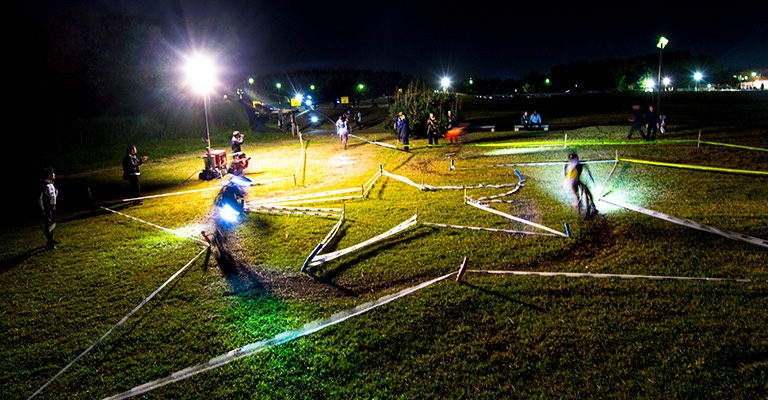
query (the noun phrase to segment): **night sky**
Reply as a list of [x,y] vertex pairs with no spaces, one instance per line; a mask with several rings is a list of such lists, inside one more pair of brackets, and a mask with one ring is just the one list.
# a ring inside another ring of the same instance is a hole
[[[86,0],[74,2],[44,0],[25,7],[48,13],[81,9],[151,15],[166,20],[180,32],[189,31],[189,22],[198,16],[215,16],[221,23],[234,25],[243,39],[237,46],[245,58],[239,67],[249,75],[298,70],[342,68],[399,71],[427,78],[448,74],[459,77],[521,79],[531,71],[547,73],[552,66],[577,61],[597,61],[609,58],[626,58],[659,52],[655,46],[661,34],[671,41],[665,51],[685,51],[712,55],[728,69],[768,68],[768,29],[759,9],[750,14],[749,7],[712,8],[703,3],[696,7],[647,2],[615,3],[609,6],[592,5],[582,2],[553,6],[543,2],[503,2],[479,0],[450,5],[432,6],[439,2],[337,1],[172,1]],[[193,32],[198,41],[204,34]]]

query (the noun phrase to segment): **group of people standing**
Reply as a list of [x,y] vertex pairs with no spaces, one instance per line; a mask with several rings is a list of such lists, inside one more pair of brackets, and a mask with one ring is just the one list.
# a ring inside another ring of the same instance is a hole
[[[632,134],[638,130],[643,140],[652,141],[656,138],[657,131],[661,131],[663,134],[663,121],[654,109],[653,106],[649,106],[648,110],[644,113],[639,105],[633,105],[633,115],[630,120],[632,123],[627,138],[631,140]],[[645,132],[643,129],[644,126]]]
[[[394,121],[393,127],[397,134],[399,143],[401,143],[406,151],[409,149],[410,123],[409,119],[403,111],[399,111]],[[428,140],[428,145],[439,145],[438,141],[440,133],[439,122],[435,114],[430,112],[425,124],[426,135]],[[458,135],[449,134],[460,127],[455,115],[449,110],[447,114],[446,120],[448,131],[445,138],[449,138],[451,144],[458,140]]]

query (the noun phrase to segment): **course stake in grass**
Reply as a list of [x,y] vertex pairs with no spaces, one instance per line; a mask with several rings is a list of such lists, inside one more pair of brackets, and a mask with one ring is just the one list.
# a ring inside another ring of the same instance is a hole
[[465,272],[466,267],[468,262],[468,258],[469,257],[465,256],[462,264],[457,274],[456,281],[456,282],[460,282],[462,279]]

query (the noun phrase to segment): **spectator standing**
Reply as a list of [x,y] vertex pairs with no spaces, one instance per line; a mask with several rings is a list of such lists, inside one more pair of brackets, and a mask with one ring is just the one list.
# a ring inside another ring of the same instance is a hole
[[529,116],[527,111],[524,111],[524,113],[522,117],[521,118],[521,124],[524,130],[525,128],[525,130],[529,129],[530,123],[530,121]]
[[641,109],[639,105],[632,105],[633,112],[633,116],[630,120],[632,124],[628,134],[627,139],[631,139],[631,137],[634,131],[639,131],[643,139],[646,139],[646,135],[642,128],[644,124],[644,118],[642,114]]
[[645,139],[648,141],[652,141],[655,140],[656,134],[659,124],[659,119],[658,115],[654,110],[653,106],[650,106],[648,111],[645,115],[646,131],[646,135]]
[[122,161],[123,173],[123,179],[129,181],[129,197],[135,199],[132,204],[139,205],[143,204],[142,200],[138,199],[141,196],[140,191],[140,170],[139,166],[149,158],[146,155],[140,158],[136,156],[137,152],[137,149],[135,145],[131,145],[127,147],[126,155]]
[[426,123],[426,131],[428,139],[428,144],[433,146],[433,139],[434,141],[434,145],[438,145],[438,122],[434,114],[435,113],[430,113]]
[[409,122],[405,114],[401,110],[395,120],[395,129],[398,134],[398,139],[403,146],[405,151],[409,151]]
[[43,218],[44,226],[43,230],[47,241],[47,249],[52,250],[56,249],[55,244],[60,243],[54,239],[53,234],[56,224],[55,220],[58,191],[54,184],[55,174],[53,168],[48,167],[43,170],[41,176],[41,188],[38,200],[39,206],[41,210]]
[[244,135],[243,135],[238,131],[234,131],[233,134],[231,141],[231,149],[233,154],[242,153],[241,146],[244,142]]
[[362,114],[360,110],[358,109],[355,116],[357,128],[358,130],[362,130]]

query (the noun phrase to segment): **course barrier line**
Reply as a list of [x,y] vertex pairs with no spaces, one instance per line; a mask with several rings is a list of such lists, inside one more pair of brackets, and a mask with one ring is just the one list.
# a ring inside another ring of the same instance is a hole
[[671,276],[637,275],[613,274],[581,273],[551,272],[515,271],[472,270],[467,270],[466,272],[485,274],[507,274],[523,276],[569,277],[576,278],[622,279],[655,280],[670,280],[727,282],[752,283],[753,281],[748,279],[734,278],[719,278],[697,277]]
[[564,141],[539,141],[517,142],[471,144],[472,146],[485,147],[515,147],[538,146],[562,146],[566,145],[577,146],[595,146],[618,145],[642,145],[657,144],[680,143],[697,143],[699,140],[689,139],[682,139],[678,140],[667,140],[645,141],[572,141],[568,142]]
[[677,168],[698,170],[718,172],[749,174],[768,175],[768,171],[763,171],[745,170],[711,167],[691,165],[649,161],[644,160],[620,158],[619,157],[618,161],[651,165]]
[[712,145],[721,146],[731,147],[743,149],[762,151],[768,151],[768,149],[755,147],[739,145],[729,144],[725,143],[713,142],[703,141],[699,141],[699,143]]
[[414,182],[410,179],[402,176],[393,174],[384,170],[381,170],[381,174],[383,175],[402,182],[408,184],[417,188],[421,190],[425,190],[426,186],[422,184],[418,184]]
[[250,205],[267,204],[272,204],[288,202],[293,200],[297,200],[315,198],[347,193],[358,191],[361,191],[361,188],[351,188],[328,191],[319,192],[301,195],[290,196],[279,198],[268,198],[257,200],[248,201],[247,203]]
[[322,202],[336,201],[363,198],[363,195],[356,195],[354,196],[348,196],[325,198],[320,198],[304,200],[288,201],[277,203],[271,203],[249,204],[247,201],[245,205],[249,207],[259,207],[264,205],[269,206],[295,204],[293,205],[302,204],[306,204]]
[[335,252],[315,256],[308,266],[313,267],[340,257],[387,238],[405,230],[410,227],[418,223],[417,220],[417,215],[415,215],[386,232],[355,245]]
[[418,184],[406,177],[399,175],[395,175],[383,169],[379,171],[383,175],[413,186],[421,190],[456,190],[475,189],[498,188],[503,188],[517,186],[517,187],[524,186],[523,182],[518,183],[498,184],[481,184],[473,186],[434,186],[422,184]]
[[476,201],[480,202],[487,201],[499,201],[495,199],[497,199],[511,195],[515,193],[520,190],[521,187],[525,185],[521,184],[514,189],[510,191],[501,194],[483,197],[476,200]]
[[618,159],[616,159],[614,165],[610,172],[602,185],[599,189],[598,194],[599,195],[598,199],[603,197],[605,194],[605,189],[610,181],[613,175],[617,168],[618,164]]
[[122,216],[145,224],[175,235],[193,240],[198,242],[202,244],[207,247],[209,244],[205,241],[198,238],[175,231],[137,218],[111,209],[103,206],[98,206],[102,209]]
[[279,214],[294,215],[319,216],[326,217],[338,217],[341,215],[336,214],[321,212],[299,211],[282,210],[278,209],[274,209],[267,207],[259,207],[253,208],[245,207],[244,211],[250,212],[263,213]]
[[755,245],[768,248],[768,240],[753,237],[739,233],[728,232],[722,231],[716,228],[701,224],[691,220],[676,217],[638,206],[629,204],[614,200],[609,200],[603,197],[597,200],[644,214],[680,225],[706,232],[716,234],[729,239],[746,242]]
[[348,134],[349,137],[352,137],[365,142],[376,145],[393,149],[397,149],[397,146],[390,144],[374,141],[370,141],[357,136],[356,135]]
[[[127,202],[151,199],[194,193],[215,190],[219,190],[223,187],[220,185],[214,187],[185,191],[146,196],[136,197],[112,201],[101,203],[102,204],[110,204],[120,202]],[[247,186],[253,186],[268,183],[279,181],[292,179],[294,177],[284,177],[280,178],[276,178],[267,180],[250,182]]]
[[[368,192],[372,189],[376,182],[382,175],[381,171],[377,171],[371,179],[363,185],[364,190],[362,195],[363,197],[367,197]],[[364,188],[367,186],[367,189]]]
[[476,227],[454,225],[434,223],[423,222],[419,222],[420,225],[440,227],[446,228],[463,229],[479,231],[485,231],[505,233],[514,234],[531,235],[552,236],[560,236],[555,234],[537,232],[521,231],[510,230],[494,228]]
[[342,212],[345,210],[341,208],[324,208],[302,207],[294,207],[279,205],[271,205],[267,204],[265,205],[259,205],[258,208],[268,208],[284,210],[297,211],[332,212]]
[[298,329],[284,332],[269,339],[256,342],[246,345],[211,359],[206,362],[181,370],[163,378],[137,386],[129,390],[104,399],[107,400],[117,400],[124,399],[139,395],[169,384],[189,378],[203,372],[224,366],[234,361],[251,356],[269,349],[317,332],[372,310],[440,282],[457,273],[454,272],[399,291],[334,314],[329,317],[308,323]]
[[[509,167],[532,166],[547,166],[566,165],[569,163],[566,161],[553,161],[551,162],[536,162],[526,163],[504,164],[488,165],[472,166],[469,168],[480,168],[503,167]],[[584,164],[589,164],[606,163],[615,162],[615,159],[608,159],[604,160],[579,161],[579,163]]]
[[97,341],[92,344],[85,350],[76,357],[48,381],[28,398],[28,400],[33,398],[60,376],[79,360],[104,340],[114,331],[124,323],[148,302],[161,291],[209,249],[209,245],[202,249],[199,253],[180,269],[170,277],[159,287],[154,291],[130,312],[126,315],[116,324],[100,337]]
[[533,226],[546,231],[562,237],[570,237],[566,234],[558,231],[539,224],[534,223],[530,221],[517,217],[511,215],[494,209],[490,207],[483,205],[478,202],[474,201],[466,201],[466,204],[470,205],[479,209],[493,213],[503,217],[509,219],[528,225]]

